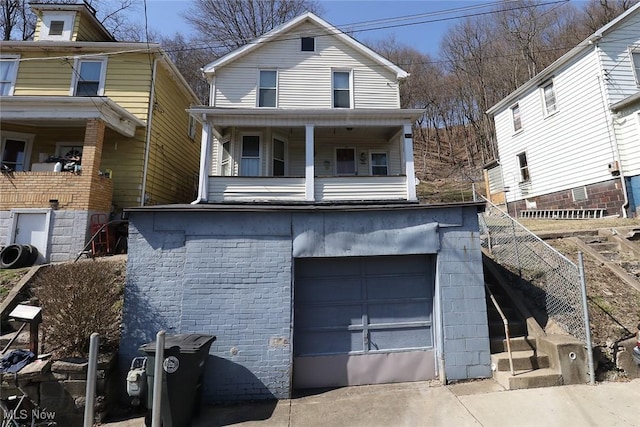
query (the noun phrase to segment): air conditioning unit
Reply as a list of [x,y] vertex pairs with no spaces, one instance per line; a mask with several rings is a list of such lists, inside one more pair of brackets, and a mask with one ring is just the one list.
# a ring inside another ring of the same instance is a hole
[[608,168],[609,172],[613,175],[619,175],[620,172],[619,165],[618,161],[615,161],[608,164]]

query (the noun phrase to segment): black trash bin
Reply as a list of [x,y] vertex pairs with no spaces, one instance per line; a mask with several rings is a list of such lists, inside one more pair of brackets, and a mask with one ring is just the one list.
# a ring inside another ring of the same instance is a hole
[[[189,427],[195,412],[199,407],[202,388],[202,381],[205,363],[212,343],[217,338],[211,335],[193,334],[178,334],[165,336],[163,368],[161,407],[162,427]],[[151,417],[153,396],[156,342],[151,342],[140,347],[140,351],[146,352],[147,358],[146,368],[147,380],[147,400],[146,404],[148,411],[145,422],[148,427],[151,423]]]

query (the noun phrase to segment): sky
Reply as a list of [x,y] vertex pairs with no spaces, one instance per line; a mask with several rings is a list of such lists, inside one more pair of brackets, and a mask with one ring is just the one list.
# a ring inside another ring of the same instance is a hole
[[[436,56],[443,36],[447,30],[456,23],[458,19],[450,19],[463,15],[487,11],[491,4],[495,4],[495,0],[444,1],[440,0],[404,0],[398,1],[384,0],[321,0],[320,4],[325,9],[322,18],[341,29],[358,29],[363,30],[352,33],[355,38],[364,43],[381,40],[393,36],[398,43],[411,46],[422,52]],[[164,35],[172,35],[176,32],[189,33],[189,27],[186,21],[181,17],[181,13],[190,7],[191,0],[147,0],[147,8],[149,28]],[[137,13],[142,23],[144,18],[142,7]],[[404,19],[389,20],[402,17]],[[364,23],[367,25],[354,25]]]

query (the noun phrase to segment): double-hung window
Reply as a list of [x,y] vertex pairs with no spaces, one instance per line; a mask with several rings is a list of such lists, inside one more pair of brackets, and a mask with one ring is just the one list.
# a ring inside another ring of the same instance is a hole
[[518,164],[520,172],[520,181],[521,183],[525,183],[530,181],[530,177],[528,168],[528,164],[526,155],[525,151],[521,153],[517,154]]
[[241,176],[260,176],[260,137],[256,135],[246,135],[242,137],[240,173]]
[[85,60],[76,60],[73,72],[72,89],[74,96],[100,96],[104,95],[104,85],[106,70],[106,59],[89,59]]
[[371,155],[371,175],[388,175],[388,156],[386,152],[372,152]]
[[29,167],[29,158],[31,150],[32,140],[32,136],[24,134],[9,132],[3,132],[3,137],[0,146],[0,161],[2,170],[19,171],[27,171]]
[[13,55],[2,55],[0,58],[0,96],[6,96],[13,95],[17,73],[19,56]]
[[273,70],[260,70],[259,77],[259,98],[258,107],[276,107],[277,103],[277,71]]
[[635,79],[637,85],[640,86],[640,51],[632,51],[631,53],[631,57],[634,71]]
[[511,107],[511,110],[513,126],[514,132],[518,132],[522,130],[521,112],[520,109],[519,104],[515,104],[515,105]]
[[221,149],[221,176],[231,176],[232,174],[231,150],[231,145],[229,140],[222,142]]
[[550,115],[556,112],[557,107],[556,104],[556,99],[554,87],[553,82],[550,82],[545,85],[542,88],[545,115]]
[[351,108],[351,73],[348,71],[334,71],[332,76],[333,96],[333,108]]

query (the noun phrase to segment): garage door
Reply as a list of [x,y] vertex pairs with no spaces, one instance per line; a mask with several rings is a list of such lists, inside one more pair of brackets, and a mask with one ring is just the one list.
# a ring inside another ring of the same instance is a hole
[[398,256],[325,258],[308,258],[295,260],[294,329],[294,388],[310,388],[412,381],[432,379],[436,377],[432,324],[434,278],[434,257],[425,255]]

